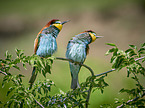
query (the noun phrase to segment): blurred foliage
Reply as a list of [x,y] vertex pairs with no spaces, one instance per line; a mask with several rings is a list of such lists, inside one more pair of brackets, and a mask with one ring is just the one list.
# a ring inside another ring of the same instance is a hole
[[[135,44],[139,47],[139,43],[144,42],[145,33],[144,30],[145,16],[144,12],[145,8],[145,0],[111,0],[107,1],[97,0],[75,0],[71,1],[63,0],[54,0],[36,1],[32,0],[28,2],[24,1],[14,1],[8,0],[6,1],[1,1],[0,6],[0,52],[0,59],[4,59],[4,53],[7,49],[13,54],[13,60],[16,56],[15,55],[14,47],[26,50],[25,51],[25,55],[31,55],[33,52],[33,43],[34,39],[39,31],[46,23],[48,21],[53,18],[57,18],[63,20],[72,20],[68,25],[65,25],[67,29],[63,29],[57,41],[59,45],[57,56],[62,56],[65,49],[65,44],[67,43],[71,36],[85,29],[91,29],[95,31],[100,35],[104,35],[104,38],[91,45],[90,53],[85,63],[91,66],[96,73],[108,70],[110,67],[108,60],[109,56],[104,58],[104,53],[108,48],[103,44],[107,42],[117,43],[121,49],[126,49],[127,44]],[[122,101],[130,99],[126,93],[118,94],[118,89],[123,88],[121,87],[133,89],[134,87],[134,81],[124,77],[123,68],[122,71],[118,73],[113,73],[107,77],[105,81],[109,84],[109,87],[106,87],[102,94],[97,90],[92,93],[92,97],[90,100],[90,107],[95,107],[105,103],[104,108],[108,104],[113,104],[114,98],[117,97],[116,101]],[[51,92],[49,92],[52,96],[58,92],[58,88],[62,88],[65,92],[69,90],[70,79],[71,78],[67,76],[70,75],[68,67],[65,63],[61,62],[55,62],[54,60],[55,64],[52,69],[53,73],[47,77],[55,82],[56,86],[52,86]],[[23,65],[18,64],[16,67],[21,69],[21,74],[25,74],[25,77],[22,77],[24,86],[26,86],[31,72],[31,66],[26,63],[27,70],[23,69]],[[5,102],[9,100],[9,97],[6,97],[6,92],[11,85],[13,85],[12,80],[2,89],[0,85],[0,100]],[[83,67],[79,74],[80,82],[84,82],[87,76],[89,75]],[[12,75],[18,75],[16,68],[11,68],[10,70]],[[3,76],[2,74],[0,77],[0,84],[1,86]],[[144,77],[139,75],[141,79],[140,81],[144,81]],[[38,78],[43,80],[43,76],[41,74]],[[65,84],[64,85],[63,80],[66,80]],[[128,74],[132,77],[133,74]],[[8,95],[11,96],[11,93]],[[115,77],[118,75],[119,77]],[[124,100],[120,99],[124,98]]]
[[[11,68],[15,68],[19,71],[21,71],[18,65],[18,64],[22,64],[22,65],[26,70],[26,63],[32,66],[33,67],[35,66],[37,70],[38,72],[42,73],[45,78],[48,71],[50,75],[51,74],[51,70],[52,64],[55,59],[54,57],[44,58],[43,59],[36,55],[29,56],[25,56],[22,50],[16,49],[16,58],[12,60],[12,55],[7,51],[5,54],[5,59],[0,59],[0,73],[4,75],[2,84],[2,88],[8,83],[12,82],[12,86],[7,91],[6,97],[7,95],[9,98],[7,102],[0,101],[0,105],[1,104],[5,107],[17,107],[15,108],[22,107],[43,107],[41,108],[48,107],[75,107],[77,106],[82,108],[84,107],[88,107],[89,103],[89,99],[92,91],[93,92],[96,90],[100,90],[103,95],[104,88],[110,85],[104,80],[111,71],[105,72],[101,74],[89,76],[86,80],[86,81],[81,83],[79,88],[78,88],[74,90],[70,90],[66,93],[59,89],[59,92],[52,96],[51,97],[50,93],[52,90],[52,86],[56,86],[53,81],[49,80],[50,79],[45,79],[34,84],[32,90],[30,90],[22,83],[24,83],[22,78],[26,76],[19,73],[15,75],[13,75],[10,71]],[[106,44],[115,47],[111,49],[109,49],[106,53],[106,55],[113,53],[112,57],[111,58],[112,67],[114,70],[118,70],[118,71],[125,67],[126,67],[127,71],[127,77],[133,79],[136,83],[134,88],[132,89],[128,89],[122,88],[119,93],[126,93],[131,97],[129,101],[126,100],[122,101],[116,98],[114,105],[112,104],[103,104],[99,107],[112,107],[117,106],[118,108],[130,106],[135,107],[145,107],[145,103],[144,105],[145,99],[143,98],[145,95],[145,89],[141,82],[140,81],[140,77],[139,79],[138,75],[143,75],[145,78],[145,69],[142,65],[142,64],[145,60],[145,43],[141,45],[141,48],[139,49],[134,45],[129,45],[130,48],[125,51],[118,49],[116,45],[112,43],[108,43]],[[35,65],[34,64],[35,61]]]
[[145,96],[145,89],[142,83],[144,82],[140,82],[140,80],[139,75],[143,75],[141,76],[145,77],[145,68],[143,67],[143,63],[145,60],[145,43],[140,46],[142,47],[138,49],[137,46],[133,45],[129,45],[130,48],[125,51],[121,50],[118,49],[116,45],[111,43],[107,43],[107,45],[109,45],[115,47],[107,51],[106,55],[113,53],[113,56],[111,58],[112,68],[115,68],[115,70],[120,70],[125,67],[126,67],[127,71],[127,77],[131,77],[131,79],[132,79],[136,82],[135,87],[131,89],[127,89],[123,88],[120,90],[120,93],[127,93],[132,99],[133,97],[135,98],[126,102],[125,101],[121,102],[118,100],[117,99],[116,103],[123,103],[122,105],[117,108],[130,106],[135,107],[145,107],[145,99],[141,97]]

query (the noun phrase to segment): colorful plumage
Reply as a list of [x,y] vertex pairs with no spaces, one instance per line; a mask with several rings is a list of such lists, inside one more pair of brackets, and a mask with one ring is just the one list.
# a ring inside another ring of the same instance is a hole
[[[57,19],[52,19],[54,20],[49,21],[41,30],[38,34],[36,40],[35,38],[34,47],[34,54],[35,54],[41,57],[45,58],[49,57],[57,50],[57,46],[56,39],[58,35],[62,28],[63,24],[67,23],[68,21],[61,22],[61,21]],[[33,88],[32,87],[32,83],[33,84],[36,78],[37,74],[35,71],[35,67],[34,66],[32,73],[32,75],[29,81],[30,85],[29,89]]]
[[[96,33],[91,30],[87,30],[89,31],[85,31],[77,35],[74,36],[76,37],[74,37],[68,42],[66,54],[66,58],[73,60],[74,62],[83,63],[84,63],[84,62],[89,51],[89,44],[93,42],[98,38],[103,37],[101,36],[97,36]],[[77,88],[78,80],[78,74],[80,70],[81,66],[80,65],[75,63],[69,62],[71,75],[72,79],[71,85],[71,89],[75,89]]]

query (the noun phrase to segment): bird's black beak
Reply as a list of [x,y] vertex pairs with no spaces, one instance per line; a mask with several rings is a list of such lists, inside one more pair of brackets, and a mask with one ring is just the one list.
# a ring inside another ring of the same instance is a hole
[[71,20],[67,20],[67,21],[62,22],[62,25],[70,21]]

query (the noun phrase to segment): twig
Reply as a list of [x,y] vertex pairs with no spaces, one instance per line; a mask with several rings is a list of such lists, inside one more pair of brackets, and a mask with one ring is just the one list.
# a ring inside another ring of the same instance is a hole
[[145,56],[135,59],[135,61],[141,60],[141,59],[145,58]]
[[78,64],[85,67],[86,68],[91,72],[92,76],[95,76],[93,70],[88,66],[84,64],[77,62],[74,61],[70,59],[60,57],[56,57],[57,60],[62,60],[67,61]]
[[46,108],[41,104],[35,99],[34,99],[37,104],[42,108]]
[[[100,74],[94,75],[97,77],[111,72],[115,71],[117,69],[111,69],[111,70],[104,72]],[[144,57],[145,59],[145,56],[135,59],[135,61],[142,60]]]
[[0,71],[1,74],[2,72],[2,74],[6,75],[8,74],[2,71]]
[[[85,67],[86,68],[91,72],[92,76],[93,77],[93,76],[97,77],[102,75],[110,73],[116,70],[117,69],[112,69],[108,71],[104,72],[100,74],[94,75],[94,73],[92,69],[88,66],[84,64],[76,62],[75,62],[72,60],[66,58],[56,57],[56,59],[61,60],[67,61],[78,64]],[[86,108],[88,108],[89,98],[90,100],[90,94],[93,87],[92,86],[91,84],[88,91],[88,94],[86,100],[86,105],[85,103]],[[133,99],[126,102],[128,103],[125,104],[128,104],[133,101],[137,101],[135,100],[139,99],[139,97],[137,97]],[[135,59],[135,61],[142,60],[144,57],[145,59],[145,56]],[[124,104],[121,105],[116,108],[120,108],[124,106]],[[143,93],[142,97],[145,96],[145,93]],[[93,79],[91,80],[94,81]]]
[[95,76],[93,70],[88,66],[84,64],[80,64],[89,70],[91,72],[92,76]]
[[105,74],[110,73],[116,70],[117,69],[111,69],[111,70],[104,72],[100,74],[94,75],[97,77]]
[[[145,92],[144,92],[141,97],[139,97],[139,96],[133,99],[127,101],[125,104],[129,104],[131,102],[136,101],[140,98],[141,98],[145,96]],[[117,108],[121,108],[124,107],[124,104],[119,105],[121,106],[117,106]]]
[[[75,62],[72,60],[66,58],[56,57],[56,59],[61,60],[70,61],[70,62],[78,64],[85,67],[86,68],[91,72],[92,77],[95,76],[93,71],[90,67],[86,65],[81,63]],[[89,98],[90,100],[90,94],[93,86],[91,84],[88,91],[88,95],[87,95],[85,107],[88,108]],[[94,81],[92,78],[92,83]]]
[[[97,77],[105,74],[110,73],[116,70],[117,69],[112,69],[110,70],[100,74],[94,75]],[[144,59],[142,58],[145,58],[145,56],[141,57],[134,60],[137,61]]]
[[[93,87],[92,88],[92,83],[89,88],[88,93],[86,100],[85,108],[89,108],[88,107],[90,96],[91,91]],[[93,78],[92,81],[94,81]]]

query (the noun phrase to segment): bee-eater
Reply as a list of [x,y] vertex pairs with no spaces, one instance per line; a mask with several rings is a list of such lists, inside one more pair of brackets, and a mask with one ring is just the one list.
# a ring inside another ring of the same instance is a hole
[[[47,23],[41,30],[38,34],[34,42],[34,54],[35,54],[41,57],[45,58],[49,57],[57,50],[57,46],[56,39],[58,35],[62,28],[63,24],[67,23],[68,21],[61,22],[61,21],[57,19],[53,19]],[[36,78],[37,74],[35,71],[35,67],[34,66],[32,73],[32,75],[29,81],[30,85],[29,89],[33,88],[32,87],[32,83],[33,84]]]
[[93,42],[98,38],[103,37],[101,36],[97,36],[96,33],[91,30],[86,31],[82,32],[74,37],[68,42],[66,54],[66,58],[67,58],[74,61],[74,62],[78,62],[77,63],[75,63],[69,62],[70,70],[72,79],[71,84],[71,89],[76,89],[78,84],[78,74],[80,70],[81,66],[82,65],[76,64],[79,63],[84,63],[84,62],[89,51],[89,44]]

